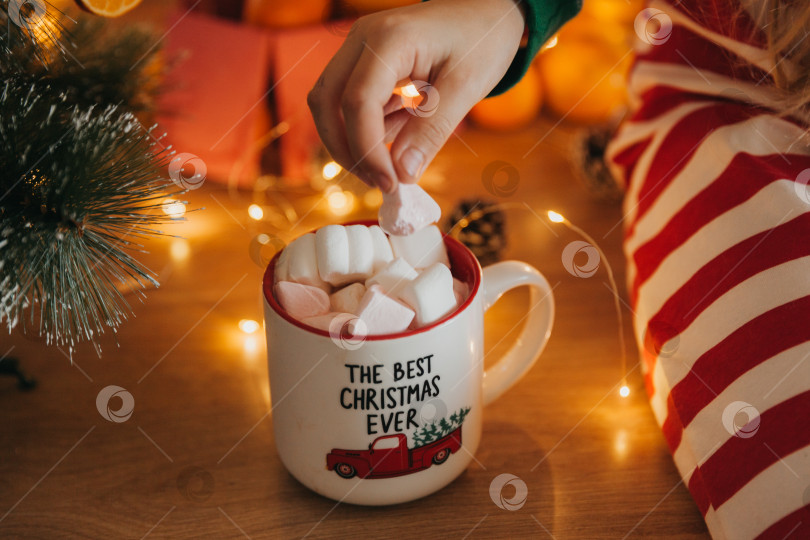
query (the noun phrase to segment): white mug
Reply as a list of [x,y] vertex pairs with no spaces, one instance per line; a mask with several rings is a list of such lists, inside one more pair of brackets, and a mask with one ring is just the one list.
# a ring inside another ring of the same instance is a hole
[[[441,320],[422,328],[393,335],[354,338],[341,327],[328,332],[310,327],[288,315],[273,297],[274,270],[278,255],[268,264],[263,283],[273,426],[276,447],[282,463],[297,480],[315,492],[338,501],[364,505],[386,505],[410,501],[430,494],[449,484],[465,470],[477,450],[482,432],[482,408],[500,396],[531,368],[549,339],[554,317],[554,301],[550,284],[533,266],[517,261],[500,262],[482,269],[474,255],[456,239],[444,237],[453,275],[468,284],[469,296],[459,308]],[[531,302],[523,331],[510,350],[489,369],[483,370],[483,313],[505,292],[522,284],[531,287]]]

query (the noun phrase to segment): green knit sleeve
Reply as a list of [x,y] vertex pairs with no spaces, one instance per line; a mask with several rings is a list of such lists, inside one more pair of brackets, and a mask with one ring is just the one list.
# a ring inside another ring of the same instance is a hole
[[526,25],[528,32],[528,43],[519,49],[512,63],[502,79],[491,92],[489,96],[501,94],[518,82],[528,70],[529,66],[542,45],[569,20],[581,10],[582,0],[517,0],[524,9]]

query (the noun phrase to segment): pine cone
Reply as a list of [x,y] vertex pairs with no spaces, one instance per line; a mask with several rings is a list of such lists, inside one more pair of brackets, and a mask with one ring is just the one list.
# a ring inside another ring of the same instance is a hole
[[599,200],[616,201],[622,198],[623,192],[613,177],[605,161],[605,149],[613,134],[613,129],[597,127],[581,129],[574,137],[571,160],[575,174],[585,185],[589,192]]
[[476,199],[466,199],[459,202],[449,216],[444,229],[469,248],[483,266],[496,262],[500,259],[500,254],[506,245],[505,228],[505,215],[494,202]]

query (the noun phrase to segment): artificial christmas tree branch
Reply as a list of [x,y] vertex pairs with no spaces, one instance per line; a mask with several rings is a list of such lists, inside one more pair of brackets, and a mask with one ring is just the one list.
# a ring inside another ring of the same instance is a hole
[[80,341],[91,341],[97,347],[97,337],[107,329],[116,330],[132,311],[118,286],[129,282],[140,290],[148,283],[158,284],[151,273],[130,254],[142,248],[140,240],[159,233],[156,227],[169,219],[159,210],[168,190],[178,191],[162,174],[171,151],[155,149],[158,140],[130,112],[147,109],[156,85],[145,77],[143,69],[129,70],[139,58],[151,56],[148,39],[123,41],[121,36],[111,41],[98,40],[100,25],[86,26],[80,21],[71,38],[77,56],[54,53],[43,66],[29,29],[9,23],[8,2],[0,3],[0,22],[10,30],[3,39],[0,68],[4,81],[0,87],[0,324],[46,337],[46,343],[73,347]]

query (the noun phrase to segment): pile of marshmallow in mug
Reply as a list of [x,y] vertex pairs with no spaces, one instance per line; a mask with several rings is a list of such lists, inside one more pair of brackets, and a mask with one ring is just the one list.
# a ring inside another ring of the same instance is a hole
[[294,318],[317,329],[347,328],[353,335],[378,335],[395,333],[419,328],[439,320],[453,311],[467,299],[467,285],[452,276],[442,234],[436,225],[441,213],[438,204],[417,184],[400,184],[395,193],[384,195],[379,214],[380,226],[350,225],[329,225],[297,238],[284,249],[276,263],[274,293],[278,303]]

